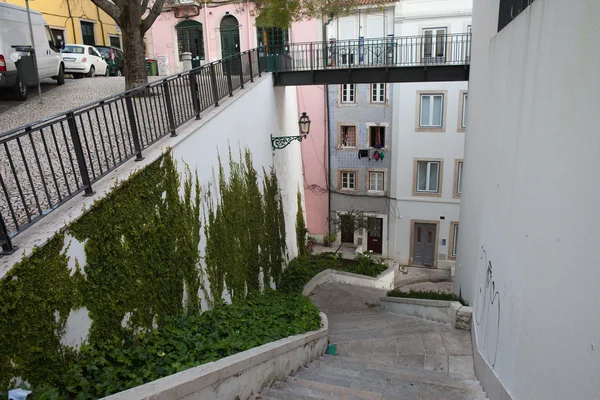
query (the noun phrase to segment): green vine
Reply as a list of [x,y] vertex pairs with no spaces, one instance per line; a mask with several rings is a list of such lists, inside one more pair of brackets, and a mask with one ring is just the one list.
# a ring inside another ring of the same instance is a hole
[[296,218],[296,231],[298,251],[299,255],[303,255],[307,253],[306,242],[306,236],[308,232],[305,221],[303,212],[302,203],[302,199],[300,191],[298,189],[297,196],[297,206],[298,208]]
[[[244,299],[247,293],[260,291],[259,275],[262,268],[264,285],[279,281],[286,254],[283,209],[276,174],[264,172],[262,191],[250,152],[246,150],[240,162],[234,162],[230,154],[228,180],[219,158],[218,200],[214,200],[211,186],[201,192],[198,176],[186,168],[181,175],[170,151],[114,189],[108,196],[98,202],[79,219],[64,229],[78,241],[84,243],[85,265],[70,268],[64,231],[58,234],[45,245],[13,267],[0,283],[0,387],[8,387],[18,377],[34,385],[55,385],[77,356],[76,350],[61,344],[70,312],[85,306],[92,322],[87,340],[91,346],[106,340],[121,341],[164,324],[165,318],[200,311],[199,291],[212,292],[212,300],[218,300],[226,287],[234,300]],[[204,261],[199,251],[203,227],[206,238]],[[204,219],[199,215],[204,206]]]

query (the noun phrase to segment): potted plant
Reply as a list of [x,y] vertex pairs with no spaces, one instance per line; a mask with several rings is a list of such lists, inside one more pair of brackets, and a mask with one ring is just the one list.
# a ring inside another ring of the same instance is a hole
[[336,241],[337,237],[337,233],[335,232],[331,232],[326,235],[325,234],[323,238],[324,244],[325,246],[330,247],[332,243]]
[[308,253],[312,253],[313,251],[313,245],[316,240],[315,237],[311,236],[308,236],[307,239],[306,248],[307,246],[307,251]]

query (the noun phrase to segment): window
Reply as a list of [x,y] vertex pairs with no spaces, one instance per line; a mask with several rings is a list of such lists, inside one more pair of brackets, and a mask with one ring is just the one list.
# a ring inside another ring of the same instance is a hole
[[54,35],[55,42],[59,49],[62,49],[66,43],[65,37],[64,30],[60,29],[56,29],[52,28],[51,30],[53,37]]
[[369,126],[369,146],[373,148],[381,148],[385,147],[385,126]]
[[88,45],[95,46],[95,42],[94,23],[82,21],[80,22],[83,42],[83,44]]
[[341,127],[340,125],[341,133],[341,147],[348,147],[355,148],[356,146],[356,126],[350,126],[342,125]]
[[355,84],[343,84],[341,88],[341,103],[346,104],[350,104],[355,103]]
[[382,192],[384,191],[384,172],[380,172],[370,171],[369,174],[369,191]]
[[450,242],[450,250],[449,255],[451,259],[457,258],[456,257],[457,253],[458,239],[459,227],[459,223],[457,222],[452,222],[451,224],[450,237],[451,235]]
[[356,172],[343,171],[339,174],[341,174],[341,184],[340,188],[343,190],[355,190],[356,188]]
[[444,94],[421,94],[420,99],[420,127],[429,128],[441,128],[443,125],[443,112]]
[[50,48],[55,51],[59,51],[61,49],[59,48],[61,47],[57,48],[55,38],[52,32],[48,26],[45,26],[45,32],[47,37],[48,43]]
[[456,160],[455,162],[454,193],[453,197],[456,198],[460,198],[462,193],[462,179],[463,161],[461,160]]
[[120,36],[114,35],[109,35],[110,46],[113,47],[115,47],[121,49],[121,40]]
[[386,95],[386,84],[384,83],[376,83],[371,85],[371,103],[385,103]]
[[182,61],[182,57],[183,53],[188,52],[192,54],[192,59],[205,59],[203,36],[203,28],[201,23],[193,20],[186,20],[176,25],[179,56],[179,61]]
[[447,41],[447,32],[446,28],[432,28],[423,30],[423,41],[422,58],[424,62],[439,63],[445,62],[445,57]]
[[468,93],[463,93],[462,96],[462,101],[461,120],[461,128],[464,129],[466,128],[467,105],[467,103]]
[[288,43],[288,31],[284,29],[273,27],[265,28],[267,27],[257,27],[257,42],[259,46],[264,48],[264,52],[269,55],[281,54],[287,45]]
[[440,161],[417,161],[417,175],[416,192],[439,193],[440,167],[441,165]]

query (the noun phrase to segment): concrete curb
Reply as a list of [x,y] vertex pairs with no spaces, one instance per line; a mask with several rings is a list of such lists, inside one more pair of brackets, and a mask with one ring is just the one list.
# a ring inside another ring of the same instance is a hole
[[451,301],[390,297],[383,297],[380,299],[381,309],[383,310],[440,322],[452,324],[456,329],[469,330],[471,325],[473,311],[472,307],[464,306],[460,302]]
[[399,267],[397,263],[389,261],[388,263],[389,267],[376,277],[371,277],[337,270],[327,269],[314,276],[304,287],[303,294],[306,296],[310,295],[315,289],[325,283],[330,282],[349,284],[352,285],[379,289],[392,290],[394,287],[394,283]]
[[261,389],[269,385],[275,380],[282,379],[290,375],[294,371],[324,354],[328,344],[328,321],[325,313],[320,313],[322,324],[322,328],[318,330],[285,338],[212,362],[195,367],[104,398],[112,400],[155,399],[173,400],[185,398],[208,399],[247,399],[254,393],[259,393]]

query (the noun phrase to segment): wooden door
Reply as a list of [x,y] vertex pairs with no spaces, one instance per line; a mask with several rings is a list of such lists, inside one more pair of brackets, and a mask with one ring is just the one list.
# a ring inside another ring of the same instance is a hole
[[415,223],[413,237],[414,235],[413,254],[413,264],[419,265],[430,266],[434,266],[435,256],[436,230],[436,224],[431,224]]
[[369,218],[369,228],[367,244],[367,249],[372,251],[378,254],[382,254],[383,243],[382,238],[383,219],[379,218]]
[[341,217],[340,215],[341,227],[341,241],[344,243],[354,243],[354,232],[352,224],[351,217],[346,215],[342,215]]

